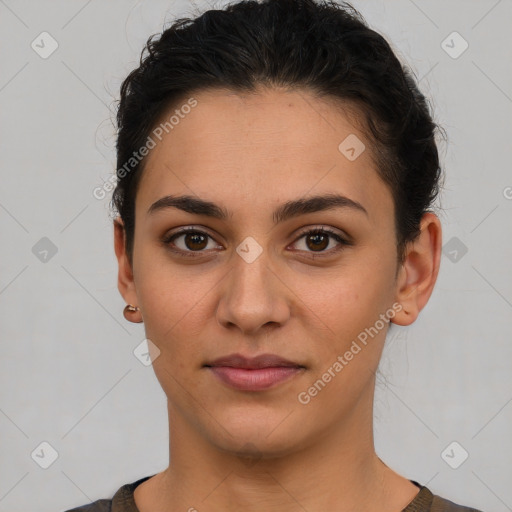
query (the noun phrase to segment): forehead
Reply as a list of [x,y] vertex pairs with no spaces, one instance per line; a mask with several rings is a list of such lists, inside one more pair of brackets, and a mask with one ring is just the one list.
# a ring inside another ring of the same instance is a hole
[[[192,94],[194,103],[187,96],[163,114],[156,126],[158,137],[152,136],[156,144],[146,158],[137,198],[137,215],[144,215],[152,202],[167,194],[183,194],[194,195],[226,205],[229,210],[266,208],[290,198],[335,191],[364,204],[372,218],[377,221],[383,214],[392,215],[393,209],[391,194],[376,172],[370,144],[353,122],[352,112],[333,100],[320,99],[305,91],[291,91],[262,89],[256,93],[239,93],[227,90],[215,89]],[[196,103],[192,108],[183,107]]]

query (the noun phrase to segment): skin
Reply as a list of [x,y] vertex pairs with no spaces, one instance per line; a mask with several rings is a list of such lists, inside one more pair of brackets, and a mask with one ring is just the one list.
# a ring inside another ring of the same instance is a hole
[[[141,308],[132,321],[143,319],[147,336],[160,351],[152,366],[168,400],[171,466],[136,488],[134,497],[139,511],[230,511],[303,512],[337,511],[400,512],[417,494],[418,488],[388,467],[375,454],[373,434],[373,402],[376,370],[381,356],[388,324],[306,405],[296,399],[299,393],[309,389],[350,347],[353,340],[396,303],[403,307],[391,321],[399,326],[412,324],[429,299],[438,274],[441,248],[441,224],[433,213],[423,215],[420,236],[408,246],[404,263],[397,268],[394,206],[390,190],[377,174],[371,153],[371,145],[331,99],[319,99],[306,91],[260,90],[254,95],[216,89],[193,94],[199,104],[149,152],[137,195],[133,265],[125,252],[122,220],[114,221],[115,249],[119,267],[118,287],[125,301]],[[273,353],[306,366],[298,375],[268,391],[250,392],[229,388],[202,365],[232,352],[252,356],[263,353]],[[308,213],[274,225],[271,212],[284,202],[334,191],[362,204],[368,214],[349,207]],[[226,221],[169,208],[148,215],[150,205],[167,194],[185,194],[214,202],[233,213]],[[350,236],[354,245],[344,246],[331,237],[318,250],[302,233],[322,226]],[[188,258],[171,252],[161,239],[187,225],[210,235],[198,245],[184,235],[174,240],[174,248],[194,254]],[[338,150],[338,145],[352,133],[366,144],[366,150],[352,162]],[[263,252],[249,264],[235,250],[249,236],[256,240]]]

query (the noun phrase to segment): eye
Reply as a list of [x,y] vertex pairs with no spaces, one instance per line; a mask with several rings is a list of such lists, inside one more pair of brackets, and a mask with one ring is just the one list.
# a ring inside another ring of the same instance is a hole
[[[196,257],[196,253],[204,253],[206,248],[211,250],[215,248],[215,243],[212,243],[213,247],[209,247],[209,239],[213,241],[213,238],[207,233],[192,227],[185,227],[176,232],[166,236],[162,241],[171,251],[187,257]],[[303,238],[305,249],[298,250],[311,253],[314,258],[317,255],[329,255],[343,249],[345,247],[353,244],[344,238],[338,233],[327,228],[322,227],[308,230],[302,233],[294,243],[295,245]],[[338,241],[338,246],[326,251],[332,240]]]
[[[341,250],[345,247],[353,244],[338,234],[338,233],[327,228],[316,228],[302,233],[295,243],[296,245],[301,239],[305,239],[303,245],[306,249],[298,249],[312,253],[313,257],[317,253],[321,255],[330,255]],[[326,250],[332,240],[338,242],[338,247],[332,248],[330,250]]]
[[[187,227],[181,229],[176,233],[167,236],[163,239],[163,243],[168,246],[172,251],[185,256],[196,256],[192,253],[204,252],[204,249],[212,249],[212,247],[208,247],[208,239],[214,240],[213,238],[205,232],[191,227]],[[178,239],[183,239],[177,243]],[[177,247],[177,250],[172,247]]]

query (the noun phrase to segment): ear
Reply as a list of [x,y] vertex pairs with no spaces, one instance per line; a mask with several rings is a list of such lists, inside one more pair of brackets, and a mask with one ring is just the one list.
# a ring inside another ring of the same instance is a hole
[[420,224],[420,233],[416,239],[408,244],[405,257],[398,274],[395,300],[404,307],[390,320],[395,324],[404,326],[412,324],[428,301],[433,290],[438,274],[440,265],[442,241],[442,230],[440,221],[435,214],[428,212],[423,215]]
[[118,262],[118,288],[123,298],[127,304],[137,305],[137,298],[131,265],[126,253],[125,232],[124,225],[120,217],[117,217],[114,221],[114,244],[115,252]]

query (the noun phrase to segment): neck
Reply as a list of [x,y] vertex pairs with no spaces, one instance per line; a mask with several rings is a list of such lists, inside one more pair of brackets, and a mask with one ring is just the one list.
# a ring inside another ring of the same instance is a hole
[[253,452],[253,457],[242,458],[237,454],[219,448],[191,425],[169,403],[170,463],[168,468],[137,488],[135,492],[135,499],[140,512],[153,509],[165,509],[171,511],[212,512],[216,511],[279,512],[318,512],[328,510],[340,512],[363,510],[370,512],[388,510],[395,512],[401,511],[413,498],[418,490],[413,484],[387,467],[375,454],[373,436],[373,392],[366,399],[362,398],[357,407],[348,418],[343,418],[330,431],[320,432],[301,447],[285,454]]

